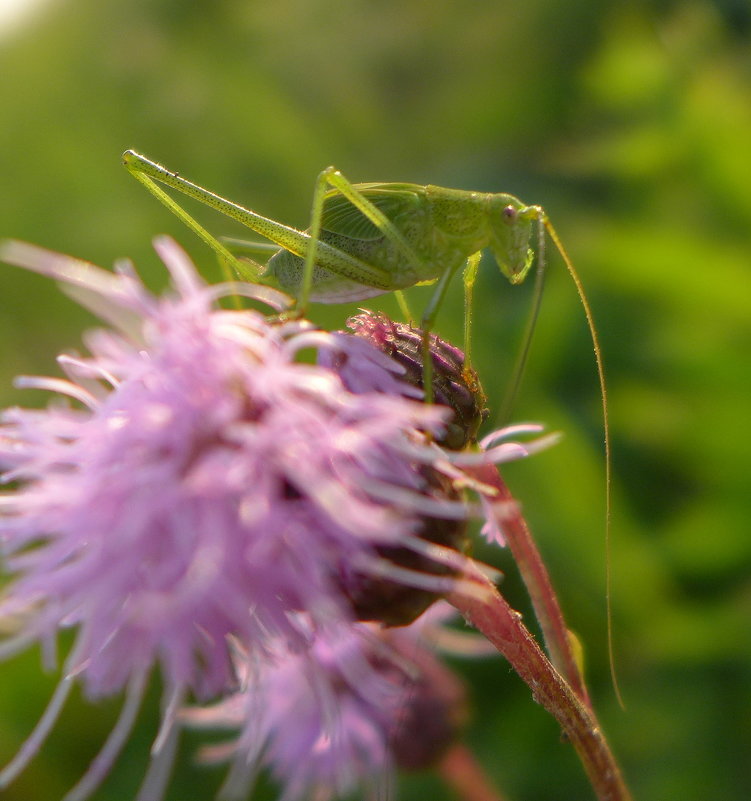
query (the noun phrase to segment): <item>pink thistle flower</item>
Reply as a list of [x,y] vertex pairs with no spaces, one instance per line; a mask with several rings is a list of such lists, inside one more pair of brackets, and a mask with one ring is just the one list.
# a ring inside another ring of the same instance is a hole
[[[428,645],[431,629],[436,631],[436,615],[432,612],[409,627],[385,630],[366,624],[355,624],[320,633],[305,652],[293,653],[283,649],[259,668],[238,647],[235,656],[241,690],[213,707],[184,709],[181,717],[192,726],[240,731],[236,740],[202,748],[200,759],[206,763],[231,762],[231,768],[221,796],[236,800],[246,797],[259,769],[268,768],[283,789],[280,801],[327,800],[348,796],[360,788],[369,788],[373,798],[388,785],[394,768],[421,769],[435,764],[456,738],[466,718],[465,690],[459,679],[440,663]],[[454,634],[471,641],[474,654],[491,653],[482,637]]]
[[[310,627],[298,623],[303,609],[316,628],[351,619],[350,604],[341,589],[341,571],[389,573],[389,563],[378,555],[376,546],[410,542],[426,514],[465,517],[463,503],[431,496],[420,461],[411,451],[427,432],[440,432],[447,411],[398,396],[351,393],[331,369],[297,361],[300,349],[346,347],[304,321],[269,321],[259,312],[216,308],[216,299],[237,291],[282,309],[287,296],[264,287],[203,285],[182,250],[163,238],[155,246],[171,273],[177,293],[159,299],[150,294],[127,264],[114,275],[79,261],[18,243],[6,244],[2,258],[65,282],[76,297],[114,327],[87,335],[90,357],[60,356],[67,379],[22,378],[18,386],[46,389],[59,396],[44,410],[10,408],[0,416],[0,465],[13,489],[0,497],[0,541],[12,581],[0,601],[0,617],[25,616],[23,630],[0,645],[0,655],[8,656],[37,639],[51,645],[60,627],[78,628],[60,687],[34,736],[0,778],[6,784],[25,765],[51,726],[75,678],[92,698],[130,688],[124,716],[133,719],[150,668],[159,665],[167,687],[166,733],[179,700],[190,690],[202,699],[222,691],[233,679],[227,637],[259,655],[280,638],[300,649],[311,636]],[[396,578],[446,592],[449,579],[401,569]],[[105,754],[70,798],[84,797],[115,757]],[[384,373],[379,382],[391,380],[400,370],[376,352],[370,369]],[[128,736],[124,721],[111,752]]]
[[[404,368],[363,339],[319,332],[305,321],[217,307],[217,300],[232,293],[247,296],[280,312],[287,308],[288,297],[270,288],[242,284],[206,286],[184,253],[171,240],[159,239],[154,245],[171,274],[175,291],[158,299],[147,290],[128,263],[113,274],[77,260],[18,243],[5,244],[0,257],[53,278],[112,327],[87,335],[88,356],[64,355],[58,359],[68,378],[21,378],[17,385],[47,390],[56,396],[46,409],[9,408],[0,415],[0,470],[11,490],[0,496],[0,544],[11,580],[0,599],[0,618],[24,620],[19,632],[0,643],[0,658],[41,640],[50,654],[59,629],[74,627],[77,632],[58,688],[32,736],[0,777],[1,788],[20,772],[43,742],[76,680],[91,699],[127,690],[122,716],[96,760],[66,801],[85,799],[103,778],[129,734],[151,669],[158,666],[165,680],[165,709],[153,763],[139,799],[159,798],[175,747],[175,714],[188,693],[202,700],[227,690],[234,678],[229,641],[235,641],[261,666],[283,647],[302,653],[322,632],[353,621],[353,592],[363,577],[383,578],[439,596],[456,588],[465,559],[449,541],[424,542],[425,520],[462,521],[482,511],[461,495],[473,482],[462,474],[461,465],[520,457],[531,451],[520,445],[488,454],[448,453],[436,444],[452,410],[418,402],[414,386],[399,386]],[[302,363],[297,354],[308,349],[342,354],[350,368],[359,363],[358,385],[350,388],[332,367]],[[413,551],[421,560],[397,565],[387,557],[395,548]],[[425,561],[451,570],[428,571]]]

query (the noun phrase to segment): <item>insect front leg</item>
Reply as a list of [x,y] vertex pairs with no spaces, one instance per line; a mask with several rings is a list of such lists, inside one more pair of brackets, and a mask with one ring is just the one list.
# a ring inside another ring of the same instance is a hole
[[435,289],[422,315],[421,326],[423,334],[423,388],[426,403],[432,403],[433,399],[432,373],[433,369],[432,356],[430,350],[430,335],[434,326],[437,314],[444,299],[451,280],[459,266],[455,266],[444,271],[437,281]]
[[471,368],[471,344],[473,304],[473,291],[482,254],[483,252],[479,251],[469,257],[466,263],[463,275],[464,291],[464,337],[465,373]]
[[532,207],[540,213],[537,218],[538,228],[538,240],[536,256],[536,264],[532,303],[527,320],[520,347],[512,373],[512,377],[505,395],[497,421],[498,426],[508,425],[511,414],[511,410],[516,399],[529,356],[531,345],[541,306],[546,269],[545,246],[545,212],[539,207]]

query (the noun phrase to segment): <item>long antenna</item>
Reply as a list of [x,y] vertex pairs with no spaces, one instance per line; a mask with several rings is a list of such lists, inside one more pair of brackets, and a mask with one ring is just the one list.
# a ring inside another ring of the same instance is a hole
[[625,708],[615,668],[611,589],[612,582],[611,569],[612,464],[608,399],[603,358],[591,308],[580,279],[567,252],[545,212],[540,206],[539,210],[540,218],[561,256],[574,284],[584,311],[594,350],[602,402],[605,456],[605,479],[606,483],[605,500],[606,596],[607,634],[611,679],[616,697],[621,707]]

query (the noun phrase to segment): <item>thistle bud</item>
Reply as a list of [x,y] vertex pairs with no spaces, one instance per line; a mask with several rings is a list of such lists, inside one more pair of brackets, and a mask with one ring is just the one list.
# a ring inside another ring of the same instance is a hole
[[[434,335],[430,335],[429,344],[433,367],[432,387],[434,404],[447,407],[453,412],[443,431],[430,434],[434,442],[449,450],[461,450],[474,440],[484,416],[485,397],[475,372],[466,366],[463,351]],[[381,577],[346,570],[341,573],[339,580],[358,620],[379,622],[388,626],[403,626],[412,622],[442,596],[434,590],[419,589],[385,571]],[[347,320],[347,324],[355,336],[389,357],[401,370],[394,386],[379,388],[388,393],[403,392],[397,386],[411,390],[414,397],[422,397],[424,373],[423,331],[406,324],[394,322],[384,315],[365,311]],[[416,535],[422,540],[464,553],[467,545],[467,519],[437,514],[421,516]],[[378,556],[393,565],[396,570],[440,577],[452,575],[453,568],[404,546],[379,545],[376,549]],[[418,469],[423,483],[421,494],[432,501],[453,504],[462,500],[462,494],[448,477],[432,467],[424,466]],[[353,350],[343,348],[330,363],[352,391],[373,390],[367,382],[365,370]]]
[[[390,578],[387,572],[379,577],[358,572],[348,572],[339,576],[344,594],[348,597],[357,620],[376,621],[391,627],[404,626],[413,622],[441,596],[435,591],[417,588],[395,578]],[[461,552],[466,550],[468,543],[466,519],[449,519],[423,515],[416,535],[423,540]],[[451,568],[407,547],[382,545],[375,548],[380,559],[392,564],[399,569],[438,577],[451,575]],[[456,501],[462,497],[447,477],[426,466],[421,471],[426,483],[424,493],[428,498]]]
[[[438,444],[452,450],[460,450],[475,440],[479,427],[487,415],[486,398],[476,372],[466,364],[464,353],[458,348],[434,334],[429,334],[429,348],[432,360],[432,395],[435,403],[449,407],[454,413],[453,419],[447,424],[445,434],[437,439]],[[404,381],[420,389],[424,389],[423,331],[410,325],[392,321],[383,314],[365,311],[347,320],[347,326],[358,336],[366,339],[405,368]]]
[[416,771],[428,769],[437,764],[465,728],[469,715],[466,689],[460,678],[427,649],[417,647],[405,637],[391,639],[392,646],[414,664],[416,675],[408,687],[407,700],[401,706],[389,739],[390,747],[397,767],[406,771]]

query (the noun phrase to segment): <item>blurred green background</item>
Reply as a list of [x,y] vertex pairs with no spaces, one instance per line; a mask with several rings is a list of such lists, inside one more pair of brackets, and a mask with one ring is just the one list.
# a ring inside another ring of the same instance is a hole
[[[589,678],[601,719],[638,800],[751,798],[751,538],[749,534],[749,406],[751,395],[751,10],[746,0],[664,2],[432,0],[130,0],[53,0],[34,17],[0,33],[0,232],[108,265],[130,255],[153,288],[164,286],[165,274],[149,246],[155,233],[170,232],[184,244],[210,277],[218,277],[212,254],[121,169],[120,152],[132,146],[203,184],[279,220],[305,227],[316,173],[333,163],[354,181],[407,181],[510,193],[546,207],[581,274],[598,322],[609,380],[614,454],[612,571],[617,660],[627,711],[618,709],[609,680],[605,640],[602,428],[594,360],[580,307],[559,258],[551,252],[546,297],[514,419],[542,421],[567,435],[557,448],[506,470],[550,565],[571,625],[585,642]],[[592,796],[572,750],[518,679],[498,660],[457,666],[469,678],[476,715],[466,738],[511,800],[585,799]],[[54,354],[79,343],[81,331],[94,322],[48,281],[4,265],[0,270],[0,401],[3,406],[35,399],[11,388],[13,374],[55,372]],[[53,801],[75,783],[113,723],[120,701],[89,706],[77,696],[32,767],[1,796],[9,801]],[[481,270],[476,309],[476,361],[493,409],[502,397],[530,299],[529,287],[510,287],[487,258]],[[34,725],[56,682],[34,650],[0,667],[0,761],[7,762]],[[134,738],[96,800],[134,798],[156,723],[156,688]],[[187,737],[167,799],[212,799],[223,772],[192,765],[197,738]],[[434,776],[400,778],[399,800],[453,798]],[[442,335],[461,342],[461,294],[458,281],[438,324]],[[505,591],[521,610],[527,607],[506,554],[480,552],[507,572]],[[340,327],[352,308],[318,306],[313,316],[326,325]],[[217,234],[243,233],[211,210],[193,210]],[[366,305],[397,312],[390,298]],[[256,798],[275,798],[274,788],[261,786]]]

